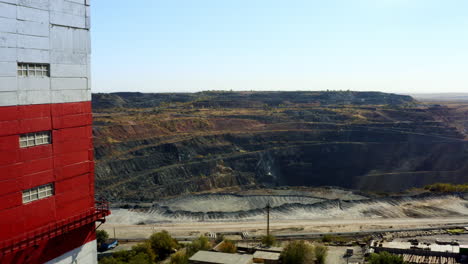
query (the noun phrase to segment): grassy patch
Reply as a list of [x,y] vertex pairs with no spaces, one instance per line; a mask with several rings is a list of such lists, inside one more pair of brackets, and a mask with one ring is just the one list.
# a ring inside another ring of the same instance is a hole
[[424,189],[433,192],[442,193],[461,192],[468,192],[468,184],[459,184],[441,183],[436,183],[434,184],[425,186]]

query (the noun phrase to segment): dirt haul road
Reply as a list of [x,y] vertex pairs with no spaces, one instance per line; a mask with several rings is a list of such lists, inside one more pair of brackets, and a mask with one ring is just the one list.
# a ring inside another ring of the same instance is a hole
[[[417,229],[447,227],[456,225],[461,226],[468,225],[468,218],[464,217],[454,217],[452,218],[420,218],[376,219],[328,219],[306,220],[277,220],[270,222],[270,228],[274,234],[317,233],[328,232],[364,232],[371,231]],[[166,230],[174,236],[196,236],[210,232],[220,233],[225,232],[248,232],[253,235],[264,235],[266,228],[266,221],[241,221],[239,222],[208,222],[166,223],[147,225],[125,225],[114,223],[105,223],[98,228],[107,231],[112,237],[114,236],[120,239],[143,239],[148,238],[151,234],[162,230]]]

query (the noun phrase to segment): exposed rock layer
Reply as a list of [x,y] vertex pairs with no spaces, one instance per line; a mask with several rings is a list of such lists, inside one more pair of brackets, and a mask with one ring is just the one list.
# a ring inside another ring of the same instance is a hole
[[[149,94],[127,93],[93,95],[96,155],[97,194],[113,201],[152,201],[159,198],[195,192],[210,191],[234,187],[241,188],[255,188],[263,186],[338,186],[356,189],[378,191],[397,191],[438,182],[465,183],[468,178],[468,144],[465,140],[464,114],[449,107],[423,105],[406,96],[377,93],[333,92],[303,92],[223,93],[210,92],[194,94]],[[452,122],[455,115],[457,122]]]

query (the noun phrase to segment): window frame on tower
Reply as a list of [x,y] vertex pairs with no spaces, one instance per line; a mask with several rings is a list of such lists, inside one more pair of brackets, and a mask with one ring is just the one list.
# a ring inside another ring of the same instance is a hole
[[43,131],[39,132],[35,132],[33,133],[21,134],[19,137],[19,144],[20,148],[26,148],[43,145],[51,144],[52,142],[51,131]]
[[27,63],[19,62],[17,67],[17,71],[18,77],[38,77],[36,78],[50,77],[50,64],[38,63]]
[[54,195],[54,183],[51,183],[39,186],[30,189],[24,190],[22,192],[22,200],[23,204],[31,203],[32,202],[50,197]]

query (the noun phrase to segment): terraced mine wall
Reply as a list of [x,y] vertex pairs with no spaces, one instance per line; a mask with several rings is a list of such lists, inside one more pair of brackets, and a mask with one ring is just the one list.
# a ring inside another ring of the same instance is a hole
[[[464,183],[468,180],[468,144],[462,131],[448,122],[441,121],[441,114],[450,115],[450,111],[437,110],[437,116],[431,109],[405,97],[383,94],[379,102],[379,94],[372,94],[372,104],[361,105],[367,94],[356,93],[334,97],[330,105],[324,105],[324,99],[315,99],[314,94],[293,103],[291,94],[262,93],[265,101],[243,99],[241,107],[220,104],[226,100],[225,96],[209,94],[177,94],[173,96],[153,94],[116,94],[94,95],[95,119],[97,193],[108,199],[118,201],[151,201],[164,197],[197,192],[225,189],[230,187],[253,188],[283,186],[337,186],[354,189],[378,191],[397,191],[439,182]],[[332,98],[329,94],[319,98]],[[145,106],[138,109],[134,105]],[[305,96],[300,92],[297,97]],[[233,93],[236,98],[241,95]],[[341,96],[347,100],[340,101]]]

